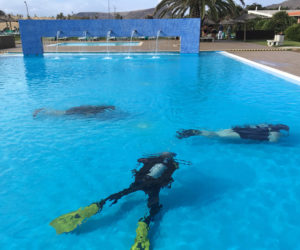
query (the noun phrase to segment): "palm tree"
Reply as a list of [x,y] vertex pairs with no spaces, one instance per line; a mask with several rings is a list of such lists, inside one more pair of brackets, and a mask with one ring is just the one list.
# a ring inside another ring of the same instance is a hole
[[[201,18],[203,21],[208,10],[215,20],[220,16],[224,16],[224,13],[229,14],[233,14],[236,10],[236,4],[234,0],[163,0],[157,5],[155,13],[157,13],[159,17],[163,17],[166,15],[171,15],[171,17],[176,18],[190,17],[193,18]],[[239,0],[243,4],[244,6],[244,0]]]

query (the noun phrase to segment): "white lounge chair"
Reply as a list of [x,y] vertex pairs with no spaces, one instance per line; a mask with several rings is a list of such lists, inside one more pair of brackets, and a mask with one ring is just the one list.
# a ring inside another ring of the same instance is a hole
[[59,37],[58,40],[62,40],[65,41],[69,38],[67,37]]
[[78,37],[78,40],[83,41],[87,41],[88,39],[88,37]]
[[282,35],[275,35],[274,40],[267,40],[267,43],[269,47],[275,46],[279,46],[283,45],[284,41],[284,36]]
[[200,37],[200,41],[206,42],[204,41],[214,42],[215,41],[214,37],[210,36],[205,36],[207,37]]

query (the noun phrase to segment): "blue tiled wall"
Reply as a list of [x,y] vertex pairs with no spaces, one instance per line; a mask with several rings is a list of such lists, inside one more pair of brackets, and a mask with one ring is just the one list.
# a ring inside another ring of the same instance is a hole
[[23,51],[24,55],[39,55],[43,54],[42,37],[55,37],[58,31],[60,31],[60,36],[65,37],[82,37],[85,31],[87,31],[89,36],[106,37],[108,31],[111,30],[112,32],[111,36],[120,37],[131,37],[132,30],[136,30],[138,36],[156,36],[158,30],[161,30],[161,36],[177,36],[181,37],[181,53],[199,53],[200,23],[200,19],[150,19],[128,20],[57,20],[19,20]]

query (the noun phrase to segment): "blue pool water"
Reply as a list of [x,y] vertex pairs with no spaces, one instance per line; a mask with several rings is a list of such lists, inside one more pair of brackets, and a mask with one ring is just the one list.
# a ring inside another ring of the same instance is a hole
[[74,42],[70,43],[62,43],[47,45],[50,46],[85,46],[139,46],[140,42],[77,42],[78,43]]
[[[258,70],[217,53],[202,53],[198,55],[160,55],[160,59],[152,59],[150,55],[133,55],[133,60],[125,60],[123,55],[113,55],[111,60],[103,60],[105,54],[46,56],[42,58],[24,58],[20,56],[0,56],[0,99],[0,249],[129,249],[134,241],[137,221],[147,212],[145,195],[140,192],[125,197],[112,207],[106,206],[101,213],[95,216],[71,234],[57,235],[49,222],[58,216],[89,204],[127,187],[133,181],[131,172],[137,165],[136,160],[145,154],[166,151],[177,152],[177,158],[193,162],[190,166],[182,165],[175,173],[172,188],[162,190],[160,200],[164,207],[149,231],[152,249],[176,250],[221,249],[299,249],[300,219],[300,87],[287,81]],[[291,127],[290,137],[285,137],[277,144],[236,142],[197,137],[181,140],[174,137],[176,131],[181,128],[198,128],[215,130],[236,125],[263,123],[285,123]],[[114,105],[118,108],[113,115],[107,114],[105,118],[39,117],[33,120],[32,113],[35,109],[43,107],[63,110],[75,106],[88,104],[96,105],[105,104]]]

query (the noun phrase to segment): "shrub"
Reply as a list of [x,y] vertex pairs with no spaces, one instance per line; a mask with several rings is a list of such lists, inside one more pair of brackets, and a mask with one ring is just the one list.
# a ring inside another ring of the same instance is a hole
[[269,25],[270,23],[270,26],[273,26],[273,30],[274,30],[277,32],[281,32],[285,31],[288,27],[295,23],[296,23],[296,19],[294,17],[290,17],[285,11],[281,11],[277,13],[271,18]]
[[257,30],[266,30],[263,28],[266,22],[268,22],[268,20],[266,19],[259,19],[261,20],[257,20],[254,25],[254,29]]
[[295,41],[299,41],[300,43],[300,24],[295,24],[291,26],[286,29],[285,33],[288,39]]

